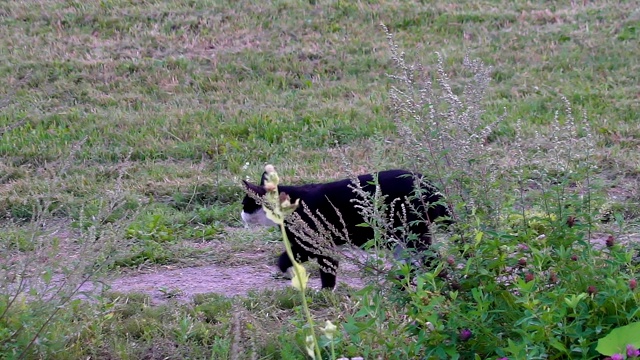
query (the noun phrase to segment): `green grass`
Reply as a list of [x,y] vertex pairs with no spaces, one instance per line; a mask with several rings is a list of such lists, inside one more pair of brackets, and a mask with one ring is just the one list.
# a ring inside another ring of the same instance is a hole
[[[257,181],[265,163],[274,163],[287,183],[343,178],[339,153],[343,152],[359,172],[408,165],[399,151],[387,93],[390,83],[385,75],[393,70],[381,22],[386,24],[410,60],[419,60],[431,71],[439,51],[458,91],[463,55],[481,59],[494,68],[482,118],[489,124],[506,110],[506,117],[488,138],[498,150],[514,141],[516,120],[522,119],[525,134],[548,133],[555,112],[565,109],[559,94],[567,96],[578,119],[585,111],[597,135],[597,175],[611,196],[606,207],[620,210],[630,223],[638,220],[640,157],[637,151],[639,134],[640,13],[635,2],[548,2],[474,1],[443,4],[389,0],[353,1],[222,1],[158,0],[141,2],[118,0],[92,1],[32,0],[0,3],[0,227],[0,260],[29,255],[52,243],[41,236],[67,223],[74,231],[59,238],[61,249],[76,249],[87,238],[113,240],[102,244],[112,252],[110,271],[139,265],[223,263],[230,252],[258,247],[263,239],[249,240],[228,229],[240,226],[241,178]],[[115,299],[111,311],[98,307],[80,316],[90,325],[68,339],[69,355],[51,345],[52,358],[97,357],[231,358],[232,346],[270,358],[297,358],[301,342],[287,342],[286,330],[295,317],[282,293],[248,296],[237,320],[230,313],[232,300],[214,297],[201,303],[151,308],[136,300],[121,306]],[[191,248],[192,243],[222,241],[231,244],[218,253]],[[71,315],[65,314],[52,330],[62,328]],[[344,316],[350,310],[338,307],[334,316]],[[240,342],[228,336],[233,326]],[[334,305],[322,302],[319,313]]]

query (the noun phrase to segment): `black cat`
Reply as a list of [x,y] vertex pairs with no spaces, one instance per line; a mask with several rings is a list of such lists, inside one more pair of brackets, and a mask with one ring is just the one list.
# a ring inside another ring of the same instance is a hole
[[[336,283],[336,273],[338,261],[330,250],[334,247],[345,243],[346,233],[351,243],[357,246],[361,246],[374,237],[373,228],[361,225],[365,222],[355,200],[360,198],[349,185],[353,185],[351,178],[322,184],[308,184],[296,186],[278,185],[278,192],[289,194],[292,204],[296,199],[300,199],[300,205],[292,217],[303,221],[313,233],[318,230],[318,212],[322,217],[322,227],[327,228],[326,224],[331,224],[336,228],[332,231],[323,230],[324,238],[329,237],[330,244],[312,239],[301,231],[299,227],[287,220],[286,232],[297,260],[303,263],[310,258],[316,258],[320,266],[322,288],[334,288]],[[407,248],[424,251],[431,245],[431,236],[428,223],[440,218],[438,222],[451,223],[447,208],[443,203],[443,197],[432,185],[424,180],[417,182],[423,175],[403,170],[385,170],[377,173],[377,182],[384,197],[387,211],[386,219],[393,219],[388,229],[394,229],[389,235],[401,240]],[[243,200],[242,220],[251,225],[276,226],[267,217],[262,207],[252,196],[246,195]],[[373,194],[376,188],[374,174],[358,175],[359,184],[366,193]],[[254,193],[257,198],[262,198],[267,191],[263,188],[268,173],[264,172],[260,186],[244,181],[246,191]],[[279,269],[284,273],[293,265],[285,251],[279,258],[278,263]],[[400,229],[404,226],[408,227],[408,233],[416,235],[402,239],[404,232]],[[315,221],[309,215],[309,210],[316,217]],[[420,191],[413,190],[418,182]],[[394,213],[392,218],[389,213],[392,209]]]

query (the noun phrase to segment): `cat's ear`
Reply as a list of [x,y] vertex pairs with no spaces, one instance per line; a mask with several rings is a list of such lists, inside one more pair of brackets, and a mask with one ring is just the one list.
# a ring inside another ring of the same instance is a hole
[[267,180],[268,173],[266,171],[264,172],[263,173],[261,179],[261,183],[260,183],[263,187],[266,184]]
[[263,196],[267,193],[263,186],[255,185],[245,180],[242,180],[245,188],[248,191],[250,191],[259,196]]

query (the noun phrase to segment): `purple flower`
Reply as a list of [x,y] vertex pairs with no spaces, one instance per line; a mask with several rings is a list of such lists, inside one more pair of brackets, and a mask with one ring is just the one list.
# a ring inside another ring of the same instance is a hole
[[521,251],[525,251],[529,250],[529,246],[527,244],[521,243],[519,245],[518,243],[518,247]]
[[629,344],[629,345],[626,346],[627,356],[629,358],[637,357],[640,356],[640,350],[636,349],[634,346]]
[[606,246],[609,247],[613,247],[615,243],[615,240],[613,236],[611,235],[609,235],[605,242]]
[[467,329],[463,329],[462,331],[461,329],[459,336],[461,341],[465,341],[469,340],[472,336],[472,334],[471,330]]
[[618,353],[614,354],[611,357],[612,360],[624,360],[623,355]]

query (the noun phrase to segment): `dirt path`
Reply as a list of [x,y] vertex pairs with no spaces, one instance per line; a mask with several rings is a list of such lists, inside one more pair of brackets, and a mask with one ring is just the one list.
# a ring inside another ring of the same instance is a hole
[[[110,291],[123,294],[132,293],[141,293],[149,296],[152,304],[159,304],[170,301],[190,302],[194,295],[209,293],[214,293],[229,297],[246,295],[252,291],[275,290],[291,286],[290,280],[284,278],[274,264],[276,256],[284,249],[280,242],[251,241],[232,244],[227,238],[222,240],[187,245],[202,251],[205,255],[196,262],[186,262],[182,265],[152,266],[138,270],[128,269],[101,279],[101,283]],[[363,251],[351,248],[342,248],[343,257],[338,273],[338,287],[345,283],[354,288],[362,288],[367,281],[363,277],[362,265],[369,254]],[[320,281],[315,260],[305,264],[310,274],[310,288],[320,289]],[[262,238],[258,235],[241,229],[229,229],[228,234],[233,238]],[[592,242],[599,247],[605,247],[607,234],[599,234],[592,237]],[[616,240],[623,244],[638,241],[638,234],[632,234]],[[80,288],[82,292],[92,292],[97,289],[94,284],[87,283]],[[64,279],[55,277],[53,283],[62,283]],[[69,239],[73,236],[72,230],[67,232]],[[67,252],[69,259],[73,257]]]
[[[275,267],[264,264],[262,265],[248,265],[231,267],[215,265],[174,269],[160,268],[148,273],[131,275],[107,281],[113,291],[124,293],[137,292],[149,295],[153,303],[161,303],[171,299],[183,301],[189,301],[194,295],[206,293],[215,293],[230,297],[238,295],[245,295],[254,290],[259,291],[267,289],[280,289],[290,286],[290,280],[280,277]],[[355,265],[347,265],[340,269],[338,281],[347,283],[351,286],[356,288],[364,286],[364,281],[358,277]],[[315,289],[320,289],[320,278],[313,273],[308,284]]]
[[[169,300],[188,301],[196,294],[215,293],[229,297],[246,295],[252,291],[283,289],[291,285],[291,281],[283,276],[275,265],[274,255],[285,249],[281,243],[262,244],[257,247],[249,245],[242,251],[234,251],[230,249],[221,249],[217,244],[210,244],[211,249],[218,253],[216,257],[225,261],[212,261],[202,266],[157,266],[138,272],[130,272],[126,274],[115,275],[105,281],[111,291],[122,293],[136,292],[150,295],[152,303],[161,303]],[[344,283],[354,288],[361,288],[366,284],[362,276],[362,264],[369,255],[365,252],[357,249],[342,248],[343,257],[338,270],[338,286]],[[321,289],[319,274],[315,260],[304,264],[310,274],[309,287],[316,289]]]
[[[195,258],[176,258],[179,264],[167,265],[150,265],[137,269],[125,268],[102,277],[82,283],[77,293],[79,298],[86,298],[101,289],[121,294],[134,293],[141,293],[149,296],[153,305],[171,301],[189,302],[196,294],[214,293],[229,297],[246,295],[252,291],[275,290],[291,286],[291,281],[283,276],[275,265],[276,256],[284,249],[282,242],[267,242],[262,240],[262,234],[239,228],[229,228],[225,230],[228,237],[206,242],[196,242],[186,241],[181,245],[184,251],[196,250],[199,255]],[[73,279],[59,273],[54,273],[49,282],[43,280],[40,262],[29,260],[34,254],[16,253],[2,260],[12,261],[19,266],[23,263],[31,264],[23,277],[26,281],[21,284],[17,275],[6,283],[10,292],[18,291],[18,287],[32,290],[39,294],[58,294],[57,289],[64,287],[66,292],[75,288],[80,280],[74,272]],[[368,253],[346,248],[341,251],[346,254],[347,259],[342,259],[338,272],[338,285],[345,283],[354,288],[364,287],[361,268],[356,262],[363,262]],[[62,263],[66,261],[72,262],[86,255],[73,246],[74,242],[80,235],[66,223],[60,222],[42,236],[48,237],[57,236],[65,247],[54,255],[56,261]],[[309,287],[316,289],[321,287],[317,263],[313,260],[305,264],[310,276]]]
[[[259,291],[269,289],[282,289],[291,285],[290,280],[283,278],[273,263],[274,259],[270,257],[273,252],[264,250],[264,245],[258,250],[248,249],[244,252],[234,253],[228,252],[229,262],[243,265],[214,264],[203,266],[177,268],[173,266],[162,266],[146,270],[141,273],[133,273],[113,278],[106,282],[112,291],[123,293],[137,292],[149,295],[153,304],[160,304],[169,300],[190,301],[195,294],[214,293],[230,297],[247,295],[252,290]],[[341,262],[338,275],[338,283],[345,283],[354,288],[361,288],[366,284],[362,276],[361,265],[368,253],[354,249],[344,248],[342,252],[346,258]],[[320,281],[317,271],[311,270],[310,287],[320,290]],[[606,236],[602,235],[594,237],[592,241],[596,246],[604,247]],[[315,264],[312,260],[307,267],[313,269]],[[279,250],[282,244],[271,245]],[[625,239],[626,243],[631,239]]]

